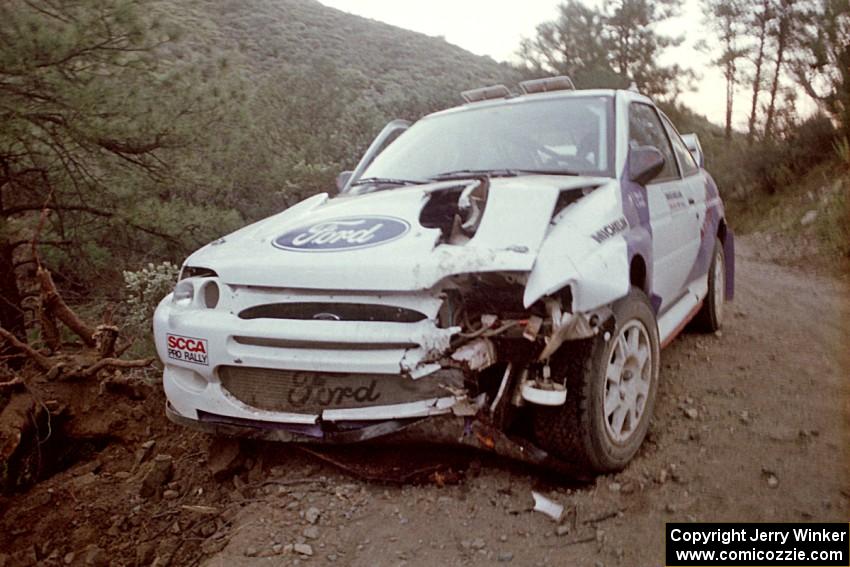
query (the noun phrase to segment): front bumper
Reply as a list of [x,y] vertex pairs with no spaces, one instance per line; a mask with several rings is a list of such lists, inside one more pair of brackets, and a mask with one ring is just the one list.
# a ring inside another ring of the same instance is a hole
[[294,443],[328,444],[372,442],[412,445],[416,443],[465,446],[536,466],[568,476],[577,481],[592,479],[585,471],[548,453],[525,439],[508,435],[493,425],[479,414],[474,416],[458,416],[451,413],[425,418],[386,421],[364,424],[360,427],[348,430],[326,430],[320,424],[317,429],[308,433],[291,426],[248,421],[203,414],[200,420],[188,418],[179,413],[167,402],[166,415],[174,423],[211,434],[267,441]]
[[[347,294],[228,285],[215,278],[197,278],[196,290],[214,284],[218,289],[218,303],[213,307],[206,306],[200,292],[189,302],[179,306],[169,295],[159,304],[154,317],[154,334],[158,354],[164,364],[164,390],[174,412],[190,420],[199,420],[206,415],[257,423],[297,426],[307,431],[324,422],[363,422],[379,420],[408,420],[452,413],[470,414],[480,409],[465,395],[463,372],[456,368],[444,368],[434,361],[449,349],[450,341],[459,328],[438,328],[436,321],[442,299],[428,293]],[[350,310],[352,305],[379,312],[389,307],[422,314],[421,321],[288,319],[272,315],[246,319],[245,313],[282,305],[319,305],[332,314],[335,308]]]

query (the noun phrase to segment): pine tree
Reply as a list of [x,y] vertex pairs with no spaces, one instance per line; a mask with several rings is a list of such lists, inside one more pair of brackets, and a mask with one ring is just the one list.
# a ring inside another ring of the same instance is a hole
[[558,73],[571,75],[582,87],[624,88],[634,82],[642,92],[651,95],[665,95],[674,99],[682,84],[691,78],[692,74],[677,65],[663,66],[657,60],[666,48],[680,44],[683,39],[667,36],[657,31],[657,25],[676,14],[680,0],[612,0],[600,10],[590,7],[577,0],[569,0],[560,6],[558,19],[538,26],[535,37],[524,39],[518,54],[523,62],[527,74]]
[[732,122],[735,93],[739,80],[739,68],[738,63],[744,56],[746,52],[740,45],[740,40],[742,33],[742,25],[743,9],[739,0],[703,0],[704,22],[719,38],[720,52],[712,62],[722,70],[726,85],[725,138],[730,141],[732,134]]
[[759,98],[763,84],[763,67],[765,62],[768,33],[774,14],[772,0],[755,0],[750,3],[749,12],[745,20],[746,29],[745,34],[750,36],[754,42],[752,51],[753,55],[752,61],[753,69],[751,88],[751,104],[748,121],[747,139],[750,144],[754,141],[756,128]]
[[520,46],[519,55],[525,66],[525,71],[528,76],[540,76],[549,74],[570,76],[578,85],[603,88],[626,88],[629,83],[615,72],[610,65],[608,47],[605,37],[605,19],[602,13],[585,5],[577,0],[570,0],[558,6],[558,20],[541,23],[537,28],[536,37],[523,39]]
[[636,84],[642,92],[651,95],[667,95],[672,99],[678,94],[682,82],[688,82],[692,77],[692,73],[675,64],[667,66],[661,65],[658,60],[665,49],[681,44],[683,37],[674,37],[662,34],[657,29],[657,25],[677,15],[681,0],[610,0],[603,7],[606,35],[606,44],[612,66],[619,75]]
[[780,85],[787,53],[794,48],[793,44],[795,37],[795,21],[798,16],[799,0],[778,0],[776,10],[777,14],[769,34],[775,45],[773,74],[769,94],[769,101],[765,119],[764,134],[764,139],[770,139],[773,133],[774,119],[776,112],[778,96],[780,92]]
[[793,75],[805,92],[835,118],[841,126],[844,136],[850,139],[850,3],[846,0],[808,0],[803,2],[798,13],[797,24],[797,40],[790,63]]
[[[104,238],[119,239],[122,231],[135,229],[177,245],[174,237],[139,221],[132,212],[132,204],[169,175],[164,156],[168,150],[189,142],[187,124],[210,111],[219,102],[201,95],[199,75],[183,65],[167,63],[160,51],[176,37],[176,31],[160,25],[147,4],[131,0],[8,0],[0,5],[0,158],[0,297],[0,325],[20,335],[24,330],[17,276],[30,260],[22,252],[40,227],[38,242],[48,257],[55,249],[57,260],[69,267],[82,258],[67,258],[75,246],[93,246],[107,253],[92,235],[91,219],[99,219]],[[37,219],[42,208],[51,211],[43,224]]]

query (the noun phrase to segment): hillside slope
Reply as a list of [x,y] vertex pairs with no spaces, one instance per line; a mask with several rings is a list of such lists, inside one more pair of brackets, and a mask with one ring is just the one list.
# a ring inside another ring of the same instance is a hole
[[751,240],[756,246],[756,257],[786,265],[810,267],[828,273],[845,275],[850,274],[850,192],[850,177],[847,166],[835,160],[829,160],[813,168],[795,183],[781,189],[774,194],[731,200],[729,206],[732,224],[740,234],[751,234]]
[[374,97],[401,97],[416,98],[427,92],[432,97],[444,93],[457,102],[460,89],[516,80],[517,74],[510,66],[468,52],[443,40],[346,13],[323,5],[313,0],[160,0],[159,5],[166,20],[178,23],[184,30],[184,41],[176,49],[176,54],[186,56],[185,47],[189,46],[211,58],[227,52],[237,67],[250,77],[271,73],[287,66],[316,66],[322,63],[330,63],[341,69],[358,73],[364,81],[365,87]]
[[[458,104],[463,89],[502,83],[515,88],[523,73],[506,64],[475,55],[439,39],[327,8],[315,0],[155,0],[148,4],[164,30],[176,27],[183,33],[152,55],[163,55],[164,69],[175,69],[190,84],[196,83],[211,95],[197,103],[195,123],[181,132],[180,143],[163,151],[161,159],[168,164],[166,177],[158,181],[139,176],[132,200],[116,197],[114,207],[149,230],[128,235],[122,253],[126,266],[103,265],[86,273],[112,268],[116,278],[122,269],[167,259],[176,262],[202,244],[318,192],[334,192],[337,173],[353,168],[370,142],[387,121],[398,117],[414,120],[430,112]],[[681,109],[671,116],[683,132],[697,131],[711,155],[710,122]],[[87,249],[110,248],[114,240],[111,226],[98,233],[85,236],[97,242],[81,245],[77,258]],[[164,101],[182,94],[178,86],[174,92],[160,91],[153,95]],[[124,168],[117,172],[114,187],[127,187]],[[63,270],[73,272],[76,267],[65,264]],[[86,280],[85,273],[76,273],[77,279]]]

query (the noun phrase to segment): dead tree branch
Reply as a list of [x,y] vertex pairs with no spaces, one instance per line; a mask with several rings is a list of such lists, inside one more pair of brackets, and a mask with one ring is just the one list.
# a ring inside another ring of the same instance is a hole
[[14,376],[11,380],[0,382],[0,390],[14,390],[25,386],[24,382],[20,376]]
[[71,310],[58,293],[50,272],[45,269],[41,268],[37,270],[37,278],[40,284],[42,295],[42,301],[48,311],[53,314],[79,336],[88,347],[96,347],[96,342],[94,336],[96,331],[88,325]]
[[53,367],[53,363],[49,358],[35,350],[29,345],[21,341],[11,333],[0,326],[0,339],[4,340],[13,347],[19,350],[25,354],[40,368],[45,371],[49,371]]
[[96,375],[102,370],[113,368],[117,369],[136,368],[143,368],[149,366],[154,362],[154,358],[131,360],[125,360],[114,358],[104,358],[87,367],[72,371],[62,377],[66,379],[83,378],[88,378]]

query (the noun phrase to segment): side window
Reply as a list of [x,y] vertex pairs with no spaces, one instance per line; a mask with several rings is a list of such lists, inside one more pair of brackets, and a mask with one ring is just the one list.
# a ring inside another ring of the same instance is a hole
[[673,125],[666,117],[662,115],[662,120],[672,143],[674,151],[677,157],[684,176],[686,177],[698,173],[699,168],[690,152]]
[[639,103],[634,103],[630,105],[629,128],[629,148],[644,145],[654,146],[665,156],[665,167],[654,181],[667,181],[679,178],[676,162],[672,147],[656,112],[650,105]]

